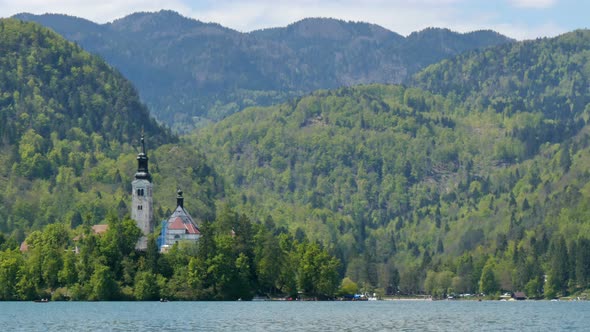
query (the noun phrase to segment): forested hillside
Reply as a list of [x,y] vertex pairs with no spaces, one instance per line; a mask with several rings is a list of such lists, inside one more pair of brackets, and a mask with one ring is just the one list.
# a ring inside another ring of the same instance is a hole
[[[395,294],[424,292],[435,295],[526,290],[527,296],[552,298],[586,291],[590,284],[590,171],[589,82],[590,31],[580,30],[556,38],[515,43],[471,52],[426,68],[412,79],[412,86],[368,85],[318,91],[274,106],[249,108],[180,141],[150,118],[131,85],[107,64],[39,25],[8,19],[0,24],[0,72],[0,150],[0,299],[31,299],[51,292],[56,299],[153,299],[163,295],[181,299],[246,299],[257,293],[330,297],[336,295],[339,278],[359,285],[361,291]],[[147,253],[136,253],[133,248],[138,232],[127,215],[131,178],[136,166],[135,141],[143,131],[146,135],[153,179],[156,221],[167,216],[177,188],[185,190],[187,209],[199,220],[204,236],[198,247],[175,247],[170,255],[157,255],[153,240]],[[305,41],[312,26],[330,24],[318,38],[333,38],[344,25],[360,35],[386,36],[390,33],[374,26],[310,19],[285,29],[251,33],[284,40],[289,33]],[[138,14],[132,19],[115,22],[120,29],[165,34],[152,14]],[[91,235],[90,225],[108,221],[111,229],[103,236]],[[189,26],[213,27],[183,19],[167,33]],[[31,249],[24,256],[15,250],[25,236]],[[433,29],[406,39],[424,38],[441,32]],[[93,31],[96,25],[87,25],[80,31]]]
[[459,56],[432,66],[415,76],[416,85],[426,90],[445,95],[451,95],[465,101],[466,107],[475,110],[489,109],[507,116],[524,113],[532,117],[525,127],[514,128],[513,133],[525,143],[523,155],[513,157],[521,159],[535,154],[539,146],[546,142],[559,142],[577,133],[583,125],[583,120],[588,120],[590,110],[587,106],[590,101],[589,85],[590,71],[589,59],[590,39],[590,30],[580,30],[563,35],[558,38],[524,42],[512,45],[505,45],[490,50]]
[[565,295],[588,288],[589,278],[588,188],[590,177],[587,167],[590,137],[586,124],[588,107],[588,31],[577,31],[557,38],[519,43],[467,54],[428,68],[416,76],[416,85],[432,91],[404,87],[373,85],[319,92],[278,106],[245,110],[197,134],[194,138],[227,180],[235,185],[234,204],[260,218],[268,214],[275,222],[323,243],[344,260],[343,274],[371,289],[375,287],[384,291],[410,293],[422,291],[437,295],[453,292],[492,293],[502,290],[525,290],[530,297]]
[[[152,158],[154,177],[159,181],[155,194],[160,206],[158,217],[163,217],[163,210],[173,208],[175,191],[184,182],[189,196],[194,194],[196,215],[214,219],[214,197],[224,191],[221,182],[204,158],[183,146],[161,145],[179,140],[152,119],[130,83],[98,57],[89,54],[51,31],[36,24],[10,19],[0,20],[0,103],[0,133],[1,141],[0,174],[0,231],[12,235],[12,240],[21,243],[26,232],[57,221],[70,223],[73,228],[83,223],[90,225],[100,222],[110,210],[126,213],[131,179],[137,167],[135,160],[139,138],[143,131],[147,138],[149,153]],[[192,170],[192,174],[176,169],[180,165]]]
[[[0,135],[0,300],[37,300],[41,298],[56,300],[153,300],[158,298],[224,300],[249,299],[256,294],[274,294],[297,296],[299,291],[314,297],[334,297],[340,282],[338,271],[340,262],[319,245],[293,235],[269,221],[253,224],[246,215],[237,213],[225,203],[218,214],[217,206],[225,194],[224,183],[203,155],[174,136],[151,118],[129,82],[100,59],[87,53],[51,31],[36,24],[8,19],[0,22]],[[157,226],[175,207],[175,191],[181,187],[186,196],[185,207],[198,222],[203,239],[196,245],[174,246],[168,254],[161,256],[156,245],[156,235],[150,236],[147,252],[137,252],[135,247],[141,231],[129,217],[131,182],[137,167],[135,147],[141,134],[145,134],[154,186],[154,213]],[[104,234],[95,234],[90,227],[99,223],[109,225]]]
[[136,13],[110,23],[101,25],[78,18],[51,14],[43,15],[19,14],[17,18],[38,22],[49,27],[93,53],[100,55],[132,81],[156,117],[181,132],[221,119],[248,106],[273,104],[320,89],[371,83],[400,83],[425,66],[472,49],[511,42],[511,40],[492,31],[483,31],[461,34],[444,29],[428,29],[412,34],[406,38],[376,25],[330,19],[305,19],[285,27],[243,33],[210,23],[205,23],[184,17],[172,11],[162,11],[155,13]]

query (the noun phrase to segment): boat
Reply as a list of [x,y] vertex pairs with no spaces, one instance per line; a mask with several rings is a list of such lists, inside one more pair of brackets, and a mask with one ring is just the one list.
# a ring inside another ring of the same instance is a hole
[[33,301],[36,303],[46,303],[50,301],[46,298],[42,298],[44,299],[39,299]]

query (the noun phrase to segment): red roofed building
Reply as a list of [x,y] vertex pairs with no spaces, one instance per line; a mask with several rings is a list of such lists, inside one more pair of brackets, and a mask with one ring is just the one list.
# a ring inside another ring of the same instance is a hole
[[184,208],[183,199],[183,193],[180,189],[177,193],[177,207],[171,215],[168,220],[163,221],[161,237],[161,242],[160,251],[165,252],[170,247],[176,243],[183,241],[191,241],[196,242],[201,236],[200,230],[195,222],[188,212]]
[[25,242],[27,241],[23,241],[20,246],[20,251],[23,252],[27,252],[29,249],[29,247],[27,243]]

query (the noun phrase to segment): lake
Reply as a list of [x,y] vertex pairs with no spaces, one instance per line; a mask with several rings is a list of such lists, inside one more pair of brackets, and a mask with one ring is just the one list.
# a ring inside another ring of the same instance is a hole
[[590,326],[590,302],[519,301],[515,302],[485,301],[371,301],[367,302],[150,302],[54,302],[44,303],[22,302],[0,302],[0,330],[5,331],[222,331],[420,331],[556,331],[588,330]]

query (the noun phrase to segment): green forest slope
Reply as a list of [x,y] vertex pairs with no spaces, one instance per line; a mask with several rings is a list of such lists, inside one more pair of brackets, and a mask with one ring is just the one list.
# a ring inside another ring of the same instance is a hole
[[[203,155],[162,128],[151,118],[129,82],[101,60],[40,25],[9,19],[0,21],[0,127],[0,300],[36,300],[42,298],[56,300],[156,300],[160,297],[189,300],[224,300],[249,299],[258,294],[298,296],[301,290],[305,296],[332,298],[339,288],[338,260],[317,244],[292,236],[283,228],[276,228],[272,221],[253,224],[247,216],[234,212],[231,206],[223,205],[219,214],[216,209],[225,192],[224,183]],[[135,145],[141,133],[146,135],[150,168],[154,184],[154,213],[157,226],[176,206],[176,189],[185,191],[185,207],[197,222],[203,237],[198,244],[174,246],[165,256],[159,253],[155,241],[157,234],[149,237],[148,250],[141,252],[134,250],[141,231],[129,217],[131,182],[137,166]],[[93,234],[91,226],[98,223],[108,224],[105,234]]]
[[[165,209],[174,209],[176,189],[182,186],[194,204],[188,203],[189,209],[195,209],[195,216],[214,218],[213,197],[223,192],[220,180],[202,156],[184,147],[164,144],[175,143],[178,139],[151,118],[147,109],[140,101],[132,85],[102,60],[89,54],[55,33],[36,24],[10,19],[0,20],[0,104],[0,203],[0,231],[13,235],[13,240],[19,243],[24,239],[24,233],[57,221],[67,221],[74,227],[82,223],[90,225],[100,222],[110,210],[127,214],[131,179],[137,167],[135,160],[139,138],[143,131],[147,138],[148,153],[152,161],[152,171],[157,182],[155,193],[158,217],[163,217]],[[191,171],[178,168],[183,166]]]
[[428,29],[404,37],[374,24],[322,18],[305,19],[285,27],[243,33],[211,23],[205,23],[182,16],[175,12],[162,10],[154,13],[135,13],[106,24],[97,24],[80,18],[53,14],[40,15],[20,14],[17,18],[37,22],[52,29],[91,52],[100,55],[132,81],[155,116],[178,131],[187,132],[196,125],[201,126],[211,120],[216,121],[249,106],[274,104],[315,90],[370,83],[400,83],[425,66],[472,49],[511,42],[510,39],[492,31],[480,31],[462,34],[445,29]]
[[[4,121],[0,125],[0,273],[0,299],[29,299],[52,292],[59,299],[154,299],[160,294],[181,299],[247,299],[256,293],[296,295],[299,290],[312,296],[331,297],[336,294],[340,277],[359,285],[361,291],[395,294],[425,292],[434,295],[525,290],[529,297],[557,297],[585,291],[590,284],[590,205],[590,137],[588,96],[590,32],[581,30],[555,38],[518,43],[470,53],[429,67],[414,77],[413,87],[370,85],[316,92],[276,106],[249,108],[195,134],[182,143],[151,119],[130,84],[103,62],[39,25],[0,19],[0,46],[8,51],[0,60],[0,115]],[[174,193],[179,186],[186,192],[186,207],[203,226],[204,239],[197,248],[181,248],[168,256],[160,256],[152,250],[139,255],[132,250],[136,228],[127,218],[130,184],[136,166],[134,141],[143,130],[147,136],[157,218],[163,218],[174,205]],[[107,221],[112,228],[103,238],[89,235],[89,225]],[[65,254],[81,231],[86,234],[79,255]],[[32,249],[22,256],[15,249],[26,235]]]
[[439,295],[450,292],[486,292],[526,290],[530,297],[565,295],[588,287],[589,276],[588,263],[588,193],[590,174],[587,169],[590,138],[587,128],[589,63],[589,31],[577,31],[557,38],[518,43],[472,53],[429,67],[415,77],[415,84],[423,89],[374,85],[320,92],[277,106],[245,110],[197,134],[194,138],[227,180],[235,186],[234,204],[260,218],[268,215],[277,223],[324,243],[344,262],[342,273],[370,289],[379,288],[385,291],[411,293],[422,291]]

